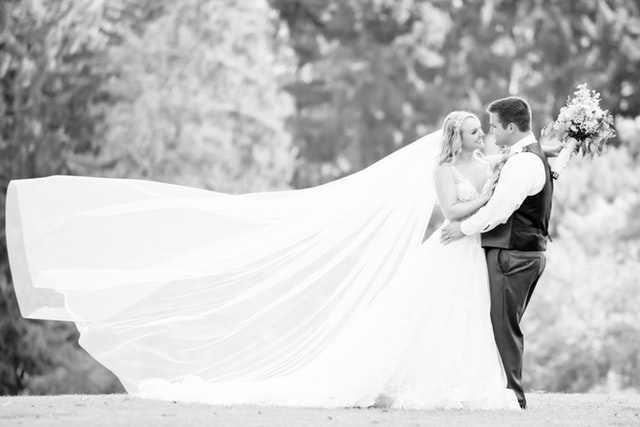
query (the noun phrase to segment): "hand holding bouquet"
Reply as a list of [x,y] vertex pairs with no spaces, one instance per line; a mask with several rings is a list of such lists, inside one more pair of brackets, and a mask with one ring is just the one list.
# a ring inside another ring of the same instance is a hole
[[580,84],[574,94],[574,98],[569,98],[565,106],[561,108],[558,118],[551,126],[550,132],[558,139],[567,144],[560,152],[552,170],[553,177],[557,179],[558,175],[565,169],[571,155],[579,152],[584,156],[593,157],[594,154],[600,155],[606,141],[615,135],[613,128],[613,116],[606,110],[602,110],[599,105],[600,101],[600,94],[594,90],[589,90],[586,84]]

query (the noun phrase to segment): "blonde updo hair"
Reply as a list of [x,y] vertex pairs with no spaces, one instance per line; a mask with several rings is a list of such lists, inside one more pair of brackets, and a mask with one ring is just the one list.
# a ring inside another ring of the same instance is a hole
[[478,118],[475,114],[465,111],[453,111],[446,116],[442,128],[442,132],[441,151],[437,161],[439,165],[449,164],[454,163],[458,155],[462,149],[462,139],[461,126],[463,121],[467,118]]

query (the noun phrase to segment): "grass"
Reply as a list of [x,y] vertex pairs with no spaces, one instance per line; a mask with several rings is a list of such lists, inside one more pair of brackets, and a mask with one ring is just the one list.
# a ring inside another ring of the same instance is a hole
[[525,411],[471,411],[467,410],[427,411],[364,409],[322,409],[248,406],[217,406],[148,400],[122,394],[108,395],[20,396],[0,396],[0,426],[98,426],[263,426],[487,426],[613,426],[640,425],[640,394],[603,395],[599,394],[550,394],[528,393],[529,408]]

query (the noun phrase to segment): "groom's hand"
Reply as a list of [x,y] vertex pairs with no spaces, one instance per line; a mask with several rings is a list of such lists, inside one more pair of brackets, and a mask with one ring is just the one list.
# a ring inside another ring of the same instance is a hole
[[446,244],[456,240],[461,239],[464,235],[460,228],[460,222],[453,222],[442,228],[441,233],[441,243]]

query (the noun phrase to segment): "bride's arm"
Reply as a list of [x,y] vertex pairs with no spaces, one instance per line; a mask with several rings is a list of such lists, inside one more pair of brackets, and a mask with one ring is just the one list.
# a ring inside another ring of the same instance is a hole
[[485,205],[491,196],[490,192],[484,193],[475,199],[461,203],[457,199],[457,191],[455,179],[451,166],[447,165],[436,166],[434,174],[435,187],[439,203],[444,216],[451,221],[455,221],[466,217],[475,212],[481,207]]

